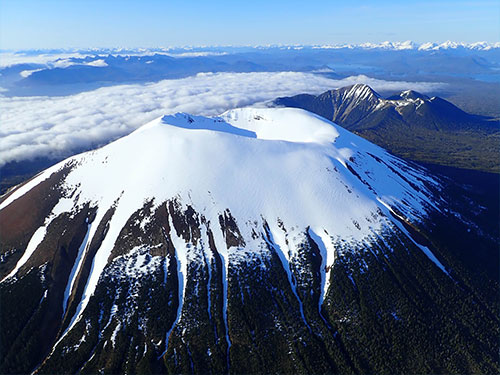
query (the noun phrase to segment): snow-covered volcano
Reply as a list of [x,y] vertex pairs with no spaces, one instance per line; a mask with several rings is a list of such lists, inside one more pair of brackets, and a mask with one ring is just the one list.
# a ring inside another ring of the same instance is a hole
[[[235,319],[239,304],[263,297],[253,285],[259,281],[268,291],[279,290],[285,302],[275,303],[287,305],[296,324],[313,336],[332,329],[333,322],[323,312],[332,285],[334,264],[342,257],[358,257],[360,271],[370,268],[362,259],[367,251],[375,254],[413,248],[430,268],[452,281],[448,268],[415,229],[442,205],[439,182],[425,172],[323,118],[297,108],[245,108],[230,111],[213,118],[176,114],[151,121],[131,134],[97,150],[74,156],[48,169],[4,197],[0,205],[0,222],[3,226],[1,275],[4,287],[12,287],[35,274],[40,284],[40,304],[51,306],[50,329],[42,326],[41,332],[50,332],[42,339],[41,372],[58,366],[55,358],[67,358],[78,351],[82,359],[70,370],[108,368],[92,359],[118,346],[117,335],[135,327],[143,358],[149,352],[156,362],[163,359],[176,373],[184,360],[194,366],[204,363],[210,368],[227,371],[245,345]],[[189,341],[201,332],[211,337],[201,344]],[[277,312],[270,312],[277,327],[284,324]]]

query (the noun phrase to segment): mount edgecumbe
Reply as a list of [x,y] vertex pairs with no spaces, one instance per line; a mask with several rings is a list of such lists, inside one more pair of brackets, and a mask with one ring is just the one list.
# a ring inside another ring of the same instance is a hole
[[[392,154],[324,118],[298,108],[255,108],[234,109],[214,118],[179,114],[160,117],[122,138],[99,149],[68,158],[6,193],[0,200],[0,298],[2,302],[0,362],[1,373],[320,373],[498,373],[498,225],[481,223],[483,207],[475,203],[458,186]],[[430,100],[408,93],[404,100],[425,103]]]

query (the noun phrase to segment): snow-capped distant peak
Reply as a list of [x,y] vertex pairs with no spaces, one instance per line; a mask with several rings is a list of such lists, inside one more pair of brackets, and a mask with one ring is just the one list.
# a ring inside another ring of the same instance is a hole
[[409,40],[402,42],[393,42],[387,41],[380,43],[364,43],[360,45],[360,47],[368,49],[380,49],[403,50],[409,50],[417,48],[417,44]]
[[387,51],[400,50],[433,51],[440,50],[455,50],[460,49],[482,51],[487,51],[493,49],[500,48],[500,42],[491,43],[482,41],[482,42],[467,43],[448,41],[441,43],[431,42],[427,42],[419,44],[409,40],[402,42],[394,42],[386,41],[379,43],[348,44],[328,45],[324,45],[312,47],[318,49],[357,49],[380,50],[389,50]]
[[347,87],[347,92],[348,90],[347,96],[351,96],[358,97],[362,99],[373,98],[378,98],[381,96],[376,92],[369,86],[365,84],[359,83]]
[[429,97],[425,95],[412,90],[406,90],[402,92],[401,92],[399,96],[403,99],[406,100],[415,100],[419,99],[424,100],[429,100]]
[[418,48],[418,50],[429,50],[436,49],[434,48],[438,45],[436,43],[430,42],[429,42],[421,44]]
[[435,43],[422,43],[417,49],[422,51],[451,50],[461,49],[483,51],[487,51],[493,49],[500,48],[500,42],[493,43],[489,43],[484,41],[480,42],[468,43],[448,41],[439,44]]

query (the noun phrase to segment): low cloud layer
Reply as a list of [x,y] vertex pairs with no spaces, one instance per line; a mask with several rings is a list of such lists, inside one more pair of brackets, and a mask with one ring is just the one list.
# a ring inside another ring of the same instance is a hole
[[384,81],[360,75],[337,80],[309,73],[287,72],[276,73],[201,73],[195,76],[176,80],[166,80],[151,84],[113,86],[64,97],[0,97],[0,167],[11,161],[20,161],[32,159],[38,156],[58,158],[68,156],[75,152],[99,146],[127,134],[144,124],[162,115],[180,112],[186,112],[197,115],[216,115],[230,109],[267,101],[277,97],[306,93],[317,94],[327,90],[358,83],[365,83],[379,91],[399,91],[409,89],[424,92],[439,90],[442,84],[425,82]]

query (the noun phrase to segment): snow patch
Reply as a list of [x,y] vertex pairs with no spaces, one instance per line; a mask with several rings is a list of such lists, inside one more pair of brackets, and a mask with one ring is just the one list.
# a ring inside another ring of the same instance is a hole
[[112,343],[113,349],[115,346],[116,338],[121,328],[121,324],[119,321],[114,329],[112,334],[110,338]]
[[15,267],[8,275],[3,278],[0,282],[4,282],[7,279],[14,276],[19,270],[29,259],[32,255],[38,246],[43,240],[46,234],[46,230],[47,228],[45,224],[37,229],[31,238],[27,246],[25,251],[22,256],[17,263]]
[[0,210],[8,206],[14,201],[25,194],[39,184],[47,179],[55,172],[61,169],[65,162],[65,160],[51,167],[40,173],[29,181],[20,186],[7,198],[0,204]]
[[86,63],[85,65],[89,66],[98,67],[106,67],[109,65],[103,59],[99,59],[91,62]]
[[78,251],[77,256],[73,265],[64,294],[63,305],[63,317],[66,312],[67,303],[71,294],[75,281],[82,264],[84,258],[83,256],[88,242],[91,224],[87,224],[87,231]]
[[[428,247],[422,245],[415,241],[411,235],[398,220],[393,220],[393,222],[406,236],[409,239],[419,248],[420,248],[425,255],[439,268],[449,277],[451,278],[451,276],[444,266],[435,256]],[[380,199],[379,200],[393,215],[397,216],[401,220],[405,221],[405,219],[399,215],[394,212],[391,207]]]
[[45,69],[34,69],[32,70],[26,70],[22,71],[19,73],[21,77],[26,78],[30,76],[32,74],[36,72],[44,70]]
[[168,349],[169,339],[172,332],[179,322],[182,316],[182,311],[184,303],[186,285],[187,283],[187,245],[185,241],[176,234],[171,215],[169,215],[169,224],[170,230],[169,237],[173,244],[175,252],[175,256],[177,263],[178,291],[178,306],[177,315],[170,329],[166,334],[165,339],[165,350],[160,356],[160,358],[164,356]]
[[[287,277],[292,291],[296,298],[299,305],[299,310],[303,321],[307,328],[311,331],[311,328],[308,323],[305,317],[302,300],[300,298],[297,292],[295,279],[292,275],[289,256],[287,251],[284,250],[289,248],[284,240],[283,242],[284,236],[280,235],[282,231],[277,231],[273,233],[272,229],[269,234],[269,245],[274,248],[282,264],[283,268],[287,274]],[[278,235],[275,237],[274,233]]]

